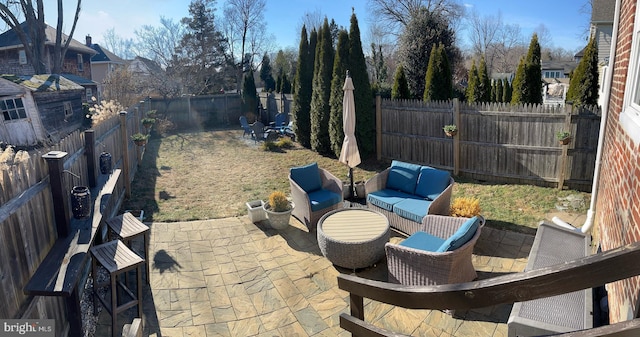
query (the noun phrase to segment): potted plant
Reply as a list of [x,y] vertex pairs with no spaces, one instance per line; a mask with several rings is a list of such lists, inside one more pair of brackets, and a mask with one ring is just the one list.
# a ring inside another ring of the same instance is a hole
[[571,136],[570,132],[566,131],[558,131],[556,135],[556,136],[558,140],[561,145],[567,145],[571,140]]
[[264,205],[264,201],[262,200],[254,200],[246,203],[248,214],[250,221],[254,223],[266,220],[266,214],[263,207]]
[[293,202],[289,201],[284,193],[280,191],[273,191],[269,197],[268,202],[264,203],[263,207],[270,224],[272,228],[279,229],[285,228],[289,223],[291,213],[295,206]]
[[479,199],[472,197],[456,197],[453,201],[450,207],[450,215],[454,217],[463,217],[470,218],[474,216],[479,216],[481,211],[479,203]]
[[149,118],[155,118],[156,116],[157,110],[150,110],[146,112],[146,116]]
[[443,128],[444,131],[447,136],[452,137],[456,135],[458,131],[457,126],[453,124],[449,125],[445,125]]
[[132,135],[131,134],[131,139],[133,140],[136,145],[141,146],[145,145],[147,141],[148,137],[148,135],[145,135],[141,133],[136,133]]
[[146,117],[148,118],[143,118],[141,121],[142,125],[148,130],[156,121],[155,118],[154,118]]

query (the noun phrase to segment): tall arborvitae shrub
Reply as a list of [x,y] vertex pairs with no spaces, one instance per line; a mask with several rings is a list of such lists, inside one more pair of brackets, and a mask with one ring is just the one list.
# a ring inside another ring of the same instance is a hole
[[427,101],[446,100],[450,99],[452,96],[452,84],[451,73],[445,49],[441,43],[433,46],[430,55],[425,78],[425,89],[423,97],[423,100]]
[[512,103],[526,103],[537,104],[542,103],[541,51],[538,41],[537,34],[534,33],[530,43],[526,58],[521,60],[522,68],[519,64],[514,81],[513,89]]
[[251,71],[244,75],[243,85],[242,98],[243,105],[243,109],[245,113],[251,113],[256,114],[258,105],[258,99],[257,95],[256,88],[253,71]]
[[356,137],[360,154],[365,158],[371,155],[375,152],[375,112],[373,106],[374,102],[369,80],[366,62],[362,47],[360,32],[356,15],[353,13],[350,20],[349,41],[349,67],[354,86],[354,97],[356,113]]
[[504,102],[503,98],[504,96],[503,80],[501,79],[497,79],[495,85],[495,101],[498,102]]
[[468,83],[466,91],[467,101],[471,103],[474,102],[478,102],[479,94],[479,82],[478,71],[476,67],[475,60],[472,60],[472,65],[468,73]]
[[265,51],[263,56],[261,66],[260,73],[260,77],[264,84],[264,92],[272,92],[275,88],[275,81],[272,75],[272,68],[270,64],[270,59]]
[[311,149],[321,154],[331,154],[331,149],[329,135],[329,121],[330,107],[329,102],[331,91],[331,79],[333,67],[333,50],[331,34],[327,18],[325,18],[323,25],[318,34],[318,43],[316,49],[316,53],[311,104]]
[[596,105],[598,102],[598,92],[599,88],[598,75],[598,54],[597,43],[595,39],[591,39],[585,49],[584,55],[576,68],[573,72],[570,82],[570,86],[566,96],[566,101],[573,101],[573,105]]
[[502,96],[503,102],[508,103],[512,102],[511,101],[512,91],[511,85],[508,79],[504,79],[502,80],[503,86],[503,92]]
[[488,74],[487,68],[484,56],[482,56],[477,70],[478,72],[478,92],[477,96],[479,102],[491,102],[491,80]]
[[402,64],[400,64],[396,69],[394,76],[394,81],[391,93],[391,99],[410,99],[410,92],[408,86],[407,80]]
[[512,83],[512,88],[511,101],[510,99],[511,104],[518,104],[523,102],[523,90],[522,88],[524,84],[525,80],[525,62],[524,58],[521,58],[517,68],[515,76]]
[[349,57],[349,37],[347,31],[343,29],[339,33],[333,68],[333,74],[331,84],[330,106],[329,133],[331,148],[336,157],[339,157],[341,151],[344,138],[343,121],[343,103],[344,93],[343,88],[345,81]]
[[304,147],[310,148],[310,113],[309,115],[312,92],[313,66],[311,55],[308,44],[306,27],[302,26],[301,35],[295,82],[295,93],[293,98],[294,102],[292,109],[292,113],[294,132],[296,136],[296,140]]

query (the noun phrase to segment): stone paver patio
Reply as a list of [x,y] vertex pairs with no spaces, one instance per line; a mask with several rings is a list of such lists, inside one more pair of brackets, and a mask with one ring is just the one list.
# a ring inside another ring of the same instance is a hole
[[[293,217],[287,230],[273,230],[265,222],[254,224],[244,217],[188,222],[151,224],[150,260],[151,266],[150,287],[144,285],[144,336],[175,336],[351,336],[339,326],[339,313],[349,312],[349,294],[337,288],[337,274],[354,272],[334,266],[321,255],[315,236]],[[506,324],[512,305],[503,305],[467,311],[457,311],[453,317],[439,311],[405,309],[365,300],[365,321],[395,332],[416,336],[507,336]],[[485,226],[474,250],[474,265],[481,279],[523,270],[534,236],[497,230]],[[383,259],[374,267],[356,271],[357,276],[386,281],[386,263]],[[95,336],[110,336],[110,316],[105,312],[101,312]],[[118,322],[122,325],[130,321],[136,309],[129,309],[129,317],[121,315]],[[391,241],[402,240],[400,236],[392,234]]]

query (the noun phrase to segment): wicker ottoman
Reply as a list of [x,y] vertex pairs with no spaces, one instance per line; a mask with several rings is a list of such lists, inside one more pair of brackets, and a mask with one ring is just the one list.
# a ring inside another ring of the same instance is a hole
[[364,268],[372,265],[385,256],[384,244],[389,241],[390,229],[387,218],[379,212],[366,209],[348,208],[332,211],[324,215],[317,224],[317,239],[321,252],[329,261],[338,266],[351,269]]

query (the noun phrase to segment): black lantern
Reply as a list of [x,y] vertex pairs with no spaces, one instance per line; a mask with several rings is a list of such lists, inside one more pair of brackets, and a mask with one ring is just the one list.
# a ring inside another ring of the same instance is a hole
[[106,152],[102,152],[100,156],[99,161],[100,172],[103,174],[108,174],[111,172],[112,166],[112,157],[110,153]]
[[88,187],[84,186],[73,186],[71,194],[71,203],[72,211],[74,218],[78,219],[82,219],[87,218],[91,215],[92,208],[91,207],[91,195]]

